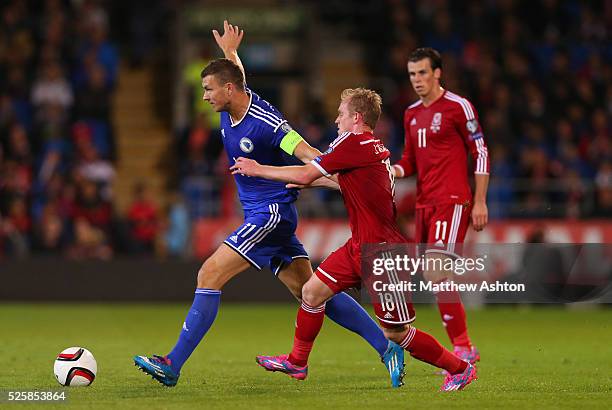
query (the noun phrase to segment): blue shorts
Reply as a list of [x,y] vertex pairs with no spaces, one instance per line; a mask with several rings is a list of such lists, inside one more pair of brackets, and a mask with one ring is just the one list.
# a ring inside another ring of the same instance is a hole
[[308,258],[307,253],[295,234],[297,223],[297,212],[294,204],[276,203],[245,212],[245,218],[244,223],[228,236],[224,243],[233,249],[259,270],[268,266],[276,276],[284,264],[291,263],[292,259],[303,258]]

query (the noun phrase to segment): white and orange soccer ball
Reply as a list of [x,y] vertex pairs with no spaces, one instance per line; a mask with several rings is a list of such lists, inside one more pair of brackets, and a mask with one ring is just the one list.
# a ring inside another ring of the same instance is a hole
[[71,347],[62,351],[57,357],[54,364],[54,373],[57,380],[62,386],[89,386],[94,380],[97,373],[97,363],[94,357],[90,351],[81,347]]

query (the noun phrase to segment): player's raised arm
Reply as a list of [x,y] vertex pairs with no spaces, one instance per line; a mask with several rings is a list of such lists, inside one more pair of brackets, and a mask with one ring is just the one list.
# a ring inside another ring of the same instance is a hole
[[223,52],[225,57],[235,63],[241,70],[246,84],[246,76],[244,67],[239,57],[237,52],[244,34],[244,31],[239,28],[238,26],[230,24],[227,20],[224,20],[224,31],[222,36],[217,30],[212,30],[213,35],[218,45]]

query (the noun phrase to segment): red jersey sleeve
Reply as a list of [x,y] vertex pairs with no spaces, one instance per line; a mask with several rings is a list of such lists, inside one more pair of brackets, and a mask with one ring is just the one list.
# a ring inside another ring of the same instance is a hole
[[370,163],[388,158],[389,152],[380,141],[380,140],[374,137],[368,139],[358,138],[360,136],[353,134],[349,134],[344,138],[340,137],[332,143],[327,151],[310,162],[325,176],[329,176],[342,171],[346,171],[366,165]]
[[458,131],[463,138],[467,147],[468,147],[475,164],[474,171],[475,174],[489,174],[490,167],[487,146],[484,137],[482,128],[478,120],[478,116],[472,104],[468,100],[464,99],[456,117],[457,121],[456,127]]
[[404,114],[404,121],[405,143],[404,150],[401,158],[394,166],[396,165],[402,169],[403,173],[400,177],[406,177],[413,174],[416,170],[415,156],[411,141],[410,134],[410,122],[413,116],[408,108]]

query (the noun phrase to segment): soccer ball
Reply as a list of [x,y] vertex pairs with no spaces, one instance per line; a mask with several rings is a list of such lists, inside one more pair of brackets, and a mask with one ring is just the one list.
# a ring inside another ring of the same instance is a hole
[[62,386],[88,386],[94,381],[97,371],[97,363],[91,352],[84,348],[80,347],[71,347],[62,351],[57,357],[54,364],[54,373],[57,380]]

